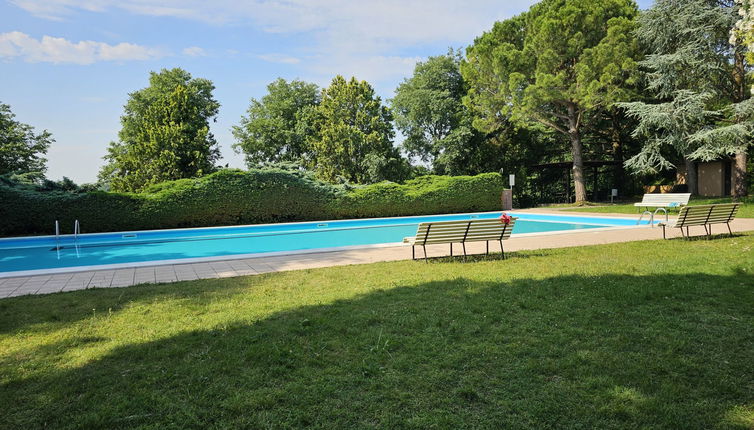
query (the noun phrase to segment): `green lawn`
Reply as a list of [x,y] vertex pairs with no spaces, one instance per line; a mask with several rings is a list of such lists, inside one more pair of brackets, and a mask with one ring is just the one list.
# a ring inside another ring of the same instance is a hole
[[0,427],[9,428],[361,428],[649,428],[754,428],[754,235],[709,240],[670,240],[515,253],[508,259],[406,261],[117,289],[102,289],[0,300]]
[[[556,208],[561,208],[565,210],[580,212],[617,213],[635,214],[638,216],[641,212],[638,208],[633,205],[634,201],[629,203],[614,204],[604,203],[591,203],[586,206],[576,207],[572,205],[554,205],[549,207]],[[754,197],[746,197],[742,202],[743,204],[738,213],[737,217],[748,218],[754,218]],[[693,197],[688,204],[693,205],[699,205],[721,203],[729,203],[733,200],[729,198],[709,198]],[[678,211],[671,210],[671,214]]]

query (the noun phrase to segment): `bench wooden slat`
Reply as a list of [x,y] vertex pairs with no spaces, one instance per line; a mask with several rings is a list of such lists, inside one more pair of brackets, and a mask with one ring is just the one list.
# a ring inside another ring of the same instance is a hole
[[684,206],[688,204],[691,194],[689,193],[667,193],[663,194],[644,194],[641,202],[633,204],[634,206],[641,207],[668,207],[671,203],[676,203],[680,206]]

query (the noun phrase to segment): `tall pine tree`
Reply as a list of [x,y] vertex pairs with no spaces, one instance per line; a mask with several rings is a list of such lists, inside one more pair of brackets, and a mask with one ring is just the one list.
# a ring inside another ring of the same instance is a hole
[[566,137],[569,141],[576,201],[583,202],[587,198],[584,172],[582,135],[585,116],[596,109],[602,109],[627,98],[625,84],[632,80],[638,53],[632,36],[633,20],[637,13],[637,5],[631,0],[608,0],[597,2],[590,0],[543,0],[532,7],[528,12],[508,20],[496,23],[491,31],[478,38],[467,51],[467,60],[460,68],[470,88],[466,102],[480,117],[474,125],[487,132],[508,121],[528,126],[543,126]]
[[[640,16],[637,37],[649,55],[641,63],[649,92],[659,103],[654,106],[644,103],[626,104],[628,114],[637,118],[640,124],[634,132],[647,138],[641,152],[627,162],[627,166],[636,171],[654,171],[672,168],[674,159],[679,157],[684,161],[689,192],[697,193],[696,161],[714,159],[726,154],[741,153],[740,132],[746,130],[734,118],[740,118],[747,104],[733,107],[749,98],[745,86],[746,65],[740,47],[729,43],[729,35],[735,21],[736,11],[732,1],[718,0],[657,0],[654,5]],[[733,188],[741,190],[737,180]]]

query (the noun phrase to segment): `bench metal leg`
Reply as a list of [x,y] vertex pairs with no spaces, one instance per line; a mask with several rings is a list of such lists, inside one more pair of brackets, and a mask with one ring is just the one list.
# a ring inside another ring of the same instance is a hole
[[417,259],[415,257],[415,247],[416,246],[412,245],[412,260],[413,260]]
[[489,241],[486,241],[486,255],[489,255]]
[[503,246],[503,242],[504,241],[500,240],[500,243],[502,256],[503,261],[505,259],[505,255]]
[[732,237],[733,235],[729,222],[726,223],[728,229],[729,229],[730,236]]
[[465,242],[462,242],[462,246],[464,255],[464,259],[467,255],[465,246]]
[[450,255],[452,258],[453,254],[453,250],[452,243],[450,243]]
[[425,262],[428,262],[427,254],[426,249],[426,247],[427,246],[423,245],[424,256],[425,258]]
[[664,225],[662,225],[663,233],[663,239],[666,239],[666,226]]

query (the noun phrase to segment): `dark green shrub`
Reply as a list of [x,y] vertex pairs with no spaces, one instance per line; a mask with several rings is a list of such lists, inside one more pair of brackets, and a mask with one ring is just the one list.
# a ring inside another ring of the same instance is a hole
[[358,187],[338,186],[318,181],[305,173],[278,169],[263,169],[247,171],[226,169],[198,179],[185,179],[154,185],[142,193],[119,193],[98,191],[78,194],[57,191],[45,192],[0,183],[0,235],[53,234],[54,220],[60,220],[62,233],[71,233],[74,220],[80,220],[83,232],[93,232],[266,223],[308,220],[393,216],[491,210],[498,209],[502,184],[499,175],[490,173],[471,177],[426,176],[414,179],[402,185],[388,182]]

